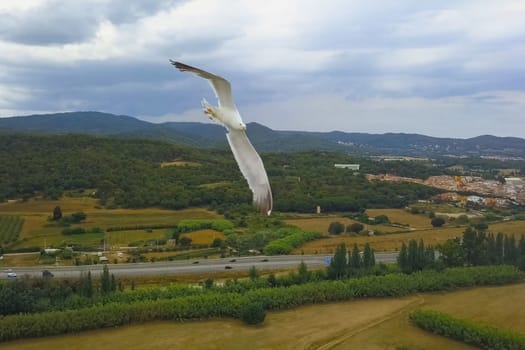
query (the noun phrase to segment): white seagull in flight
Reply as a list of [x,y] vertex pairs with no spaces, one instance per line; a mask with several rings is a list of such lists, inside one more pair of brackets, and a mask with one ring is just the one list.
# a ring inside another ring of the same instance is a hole
[[229,81],[221,77],[188,65],[170,60],[171,64],[181,71],[185,71],[193,73],[203,78],[208,80],[213,89],[218,100],[218,107],[211,106],[205,99],[202,100],[203,112],[213,120],[224,126],[228,130],[226,135],[234,156],[242,173],[246,179],[250,188],[253,193],[253,204],[263,214],[270,215],[272,208],[272,195],[270,186],[263,162],[246,135],[246,126],[243,122],[233,100]]

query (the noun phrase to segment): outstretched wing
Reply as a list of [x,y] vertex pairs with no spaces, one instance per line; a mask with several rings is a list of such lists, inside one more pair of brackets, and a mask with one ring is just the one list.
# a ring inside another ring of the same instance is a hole
[[187,65],[176,61],[171,60],[169,62],[182,72],[186,71],[191,72],[199,76],[208,80],[214,91],[219,103],[219,107],[223,107],[232,109],[236,109],[232,96],[230,83],[225,79],[221,77],[205,71],[198,68]]
[[262,160],[250,142],[244,130],[229,129],[227,134],[227,138],[235,158],[242,173],[246,179],[250,188],[253,193],[253,204],[261,213],[270,215],[272,208],[272,195],[269,182]]

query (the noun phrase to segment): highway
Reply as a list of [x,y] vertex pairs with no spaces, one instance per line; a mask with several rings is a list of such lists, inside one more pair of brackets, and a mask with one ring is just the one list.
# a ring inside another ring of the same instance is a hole
[[[171,261],[134,263],[108,264],[110,272],[117,277],[158,276],[185,274],[210,273],[227,270],[245,271],[254,266],[260,270],[277,270],[294,269],[303,261],[309,268],[327,266],[326,258],[330,255],[283,255],[281,256],[264,256],[234,257],[215,259],[192,259],[180,261]],[[24,276],[41,277],[44,270],[49,270],[56,278],[75,278],[88,271],[92,273],[101,273],[103,268],[102,264],[96,265],[66,266],[42,266],[20,267],[0,266],[0,279],[7,279],[7,273],[9,269],[17,274],[17,278]],[[376,262],[392,263],[396,261],[397,253],[393,252],[375,253]]]

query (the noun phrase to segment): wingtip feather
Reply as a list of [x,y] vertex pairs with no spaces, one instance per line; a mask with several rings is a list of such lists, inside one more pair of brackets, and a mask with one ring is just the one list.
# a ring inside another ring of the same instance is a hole
[[170,63],[175,66],[175,67],[181,71],[189,71],[196,70],[196,68],[185,64],[180,62],[169,59]]

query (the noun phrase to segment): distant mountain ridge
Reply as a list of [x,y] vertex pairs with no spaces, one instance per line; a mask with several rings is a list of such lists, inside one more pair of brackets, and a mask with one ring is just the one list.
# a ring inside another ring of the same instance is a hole
[[[435,156],[440,155],[463,156],[491,156],[525,158],[525,139],[513,137],[500,137],[485,135],[467,139],[444,138],[432,137],[418,134],[390,133],[383,134],[351,133],[338,131],[326,132],[284,131],[274,130],[257,123],[248,123],[248,134],[255,147],[261,151],[291,152],[313,150],[335,150],[364,154],[385,154],[415,156]],[[89,111],[85,111],[0,118],[0,132],[32,132],[56,134],[75,133],[128,138],[142,138],[162,140],[188,146],[205,147],[226,147],[225,129],[217,124],[190,122],[176,122],[152,123],[129,116]]]

